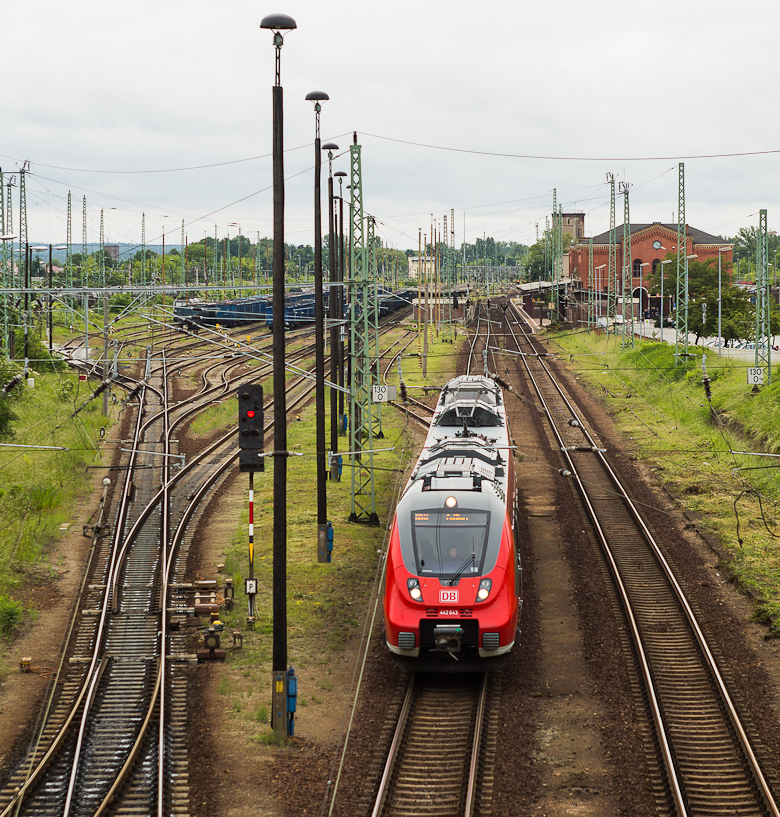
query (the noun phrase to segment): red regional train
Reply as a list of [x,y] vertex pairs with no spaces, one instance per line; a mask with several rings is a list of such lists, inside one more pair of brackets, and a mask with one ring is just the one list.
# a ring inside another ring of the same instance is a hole
[[519,635],[518,624],[522,601],[522,568],[517,543],[517,506],[513,456],[502,391],[492,379],[480,376],[461,376],[449,381],[441,392],[423,449],[399,501],[390,534],[387,556],[384,601],[385,640],[395,662],[407,670],[451,672],[493,669],[505,663]]

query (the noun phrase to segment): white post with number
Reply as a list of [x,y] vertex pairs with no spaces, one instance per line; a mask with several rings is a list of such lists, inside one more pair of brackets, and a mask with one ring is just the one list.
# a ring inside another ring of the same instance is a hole
[[747,367],[747,386],[764,386],[764,369],[760,367]]

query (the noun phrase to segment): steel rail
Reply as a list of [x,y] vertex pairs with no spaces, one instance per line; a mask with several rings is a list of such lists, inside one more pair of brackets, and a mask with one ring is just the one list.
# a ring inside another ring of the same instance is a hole
[[[477,786],[485,714],[487,707],[488,673],[473,674],[469,677],[443,676],[425,676],[424,682],[413,672],[397,720],[375,797],[371,817],[379,817],[384,814],[453,814],[455,810],[464,817],[474,817],[476,812]],[[452,709],[439,704],[441,696],[447,697],[450,692],[450,707],[454,706],[458,723],[454,725]],[[417,765],[420,756],[431,757],[431,765],[426,771]],[[456,754],[455,758],[445,755],[447,742]],[[424,785],[419,783],[424,775],[427,779]],[[431,797],[439,798],[435,804]],[[455,731],[458,738],[453,742]]]
[[[165,771],[165,739],[166,655],[168,618],[166,612],[169,561],[167,552],[168,548],[170,517],[170,458],[166,456],[163,463],[163,495],[161,499],[163,510],[161,528],[160,548],[164,569],[164,574],[161,579],[160,594],[160,618],[157,693],[159,697],[157,806],[158,817],[164,817]],[[168,381],[165,363],[165,351],[163,350],[164,429],[163,436],[166,454],[170,454],[171,436],[168,397]]]
[[689,814],[682,792],[682,787],[674,760],[671,744],[656,691],[649,663],[634,615],[628,592],[621,578],[620,573],[609,548],[606,536],[580,480],[572,460],[565,448],[549,407],[531,370],[527,359],[523,356],[522,361],[530,381],[533,385],[551,428],[572,470],[602,546],[605,550],[629,624],[651,708],[661,749],[662,760],[664,764],[677,813],[682,817]]
[[416,674],[411,673],[407,690],[398,719],[383,772],[371,817],[379,817],[383,808],[389,782],[399,751],[415,692]]
[[[686,620],[704,658],[707,669],[713,679],[738,742],[758,786],[765,805],[774,817],[780,817],[780,811],[748,738],[711,650],[686,597],[668,562],[622,483],[544,360],[538,359],[538,363],[570,412],[601,465],[643,536],[684,614]],[[618,566],[587,490],[573,459],[564,443],[552,414],[530,369],[527,359],[523,358],[529,376],[545,409],[549,422],[571,471],[608,559],[626,614],[629,619],[635,648],[639,657],[662,748],[664,763],[672,785],[673,798],[680,814],[689,814],[672,749],[672,744],[661,709],[639,627],[634,615],[630,596],[623,582]]]
[[[184,535],[186,527],[201,501],[227,469],[231,467],[238,455],[236,450],[213,469],[208,478],[203,481],[190,500],[180,519],[169,550],[164,582],[167,587],[172,561]],[[149,705],[146,717],[123,766],[94,816],[99,817],[105,813],[129,774],[142,749],[146,734],[151,723],[152,715],[163,681],[162,671],[158,670],[155,686]],[[288,404],[288,412],[298,407],[314,390],[314,385],[307,385],[306,389]],[[207,453],[211,454],[220,445],[234,438],[235,432],[231,433],[211,446]],[[264,435],[273,428],[273,418],[264,427]],[[299,387],[303,379],[290,385],[289,392]],[[162,607],[162,613],[165,617],[166,607]],[[176,476],[171,482],[176,481]]]
[[466,798],[464,810],[464,817],[472,817],[475,813],[476,787],[485,711],[487,699],[488,681],[488,673],[484,673],[480,693],[478,707],[476,715],[471,757]]
[[[124,550],[118,559],[116,546],[112,546],[109,567],[109,576],[113,576],[113,581],[106,582],[112,591],[104,594],[90,666],[84,674],[81,691],[77,696],[69,714],[41,760],[30,772],[27,778],[3,812],[1,817],[6,817],[14,807],[19,805],[60,749],[89,690],[93,690],[106,665],[103,659],[99,659],[104,638],[106,618],[106,604],[110,597],[116,602],[118,595],[116,582],[124,557]],[[114,541],[119,542],[128,510],[132,476],[139,453],[139,441],[147,428],[159,419],[162,413],[156,415],[142,424],[146,391],[155,392],[162,400],[166,398],[162,391],[143,381],[134,381],[144,387],[139,402],[139,409],[136,420],[130,463],[126,472],[121,501],[114,533]],[[82,713],[81,724],[77,741],[77,751],[71,771],[64,816],[69,813],[72,803],[78,764],[78,748],[82,744],[89,707],[85,707]],[[225,384],[218,384],[213,390],[226,390]],[[164,485],[173,484],[167,478]],[[197,399],[199,395],[193,395],[191,400]],[[93,697],[89,695],[90,704]],[[168,462],[167,456],[163,461]]]
[[[76,699],[69,715],[66,719],[44,755],[35,768],[31,769],[24,783],[15,794],[13,798],[0,815],[0,817],[8,817],[15,806],[20,805],[27,793],[38,780],[49,763],[60,749],[62,743],[67,735],[90,685],[89,680],[94,674],[95,661],[93,657],[91,668],[84,674],[81,690]],[[139,407],[134,440],[139,436],[143,394],[139,403]],[[129,485],[130,480],[126,474],[125,488]],[[135,454],[130,461],[134,461]]]
[[[112,581],[106,582],[110,590],[104,594],[104,603],[101,610],[100,634],[95,640],[96,652],[93,653],[93,660],[101,648],[103,625],[105,621],[105,600],[112,599],[115,603],[118,598],[118,589],[117,584],[118,572],[124,560],[125,547],[117,559],[116,547],[111,547],[111,567],[109,572],[113,577]],[[160,654],[162,660],[157,664],[160,668],[155,684],[155,691],[152,695],[152,702],[147,711],[143,732],[147,731],[158,695],[163,686],[164,674],[165,641],[161,636],[160,641],[161,645]],[[160,412],[142,423],[143,410],[139,410],[136,425],[135,439],[131,461],[134,465],[137,458],[138,446],[137,439],[155,422],[162,418],[165,424],[168,425],[167,415],[165,411]],[[183,471],[171,478],[166,474],[163,487],[158,493],[148,504],[146,510],[151,511],[164,496],[183,475]],[[232,430],[215,442],[190,463],[187,469],[198,464],[222,444],[233,439],[235,432]],[[4,814],[8,812],[30,788],[43,771],[45,764],[39,764],[34,774],[29,777],[26,784],[13,800]],[[129,499],[129,490],[131,483],[132,466],[127,470],[121,508],[118,516],[122,521],[125,517]],[[66,726],[61,729],[56,744],[51,747],[46,757],[53,757],[61,741],[69,730],[69,726],[78,708],[74,707],[71,711],[71,715]],[[99,680],[93,673],[87,672],[79,701],[83,700],[83,696],[89,688],[94,690]],[[223,382],[213,387],[212,390],[225,392],[229,388],[231,380],[238,379],[228,377],[226,369],[221,372]],[[306,399],[313,389],[313,385],[309,385],[288,407],[293,409]],[[141,739],[136,741],[136,749],[125,763],[125,769],[129,771],[137,757],[141,747]],[[162,400],[167,401],[167,389],[160,390],[142,381],[144,389],[158,394]],[[228,468],[235,459],[235,453],[226,459],[214,474],[214,479],[218,479],[220,473]],[[189,413],[185,413],[168,426],[168,432],[172,431]],[[106,808],[111,799],[117,792],[120,782],[116,781],[111,790],[111,796],[106,798]],[[289,386],[291,391],[298,389],[305,379],[299,378]],[[175,548],[171,548],[166,561],[170,569]],[[198,399],[202,399],[202,392],[192,396],[183,402],[193,402]],[[203,489],[197,493],[199,498],[212,486],[204,484]],[[180,408],[184,403],[180,403],[174,407],[166,407],[173,411]],[[193,504],[185,514],[194,512],[196,506]],[[124,528],[123,520],[117,527],[117,532]],[[203,407],[195,405],[191,411],[199,411]],[[163,786],[159,786],[160,797],[164,797]],[[160,706],[161,717],[164,717],[164,706]],[[167,384],[167,379],[163,368],[163,382]],[[167,589],[168,584],[167,577],[162,585]],[[101,668],[106,666],[105,660],[101,658]],[[154,372],[159,373],[161,368],[155,367]],[[208,379],[204,377],[204,386],[208,384]],[[165,597],[163,596],[163,612],[165,609]],[[164,461],[167,466],[168,458],[164,456]],[[169,439],[169,433],[166,433],[164,439]],[[269,423],[267,428],[271,428],[274,423]],[[240,365],[240,359],[236,359],[236,364]],[[253,376],[258,376],[259,372],[253,372]],[[70,800],[74,794],[71,788]],[[125,546],[129,538],[125,537]],[[74,763],[73,775],[76,775]],[[305,356],[305,349],[300,355]],[[87,684],[91,677],[91,685]],[[202,388],[201,392],[209,391]],[[104,813],[102,807],[99,813]],[[266,370],[264,365],[261,369]]]

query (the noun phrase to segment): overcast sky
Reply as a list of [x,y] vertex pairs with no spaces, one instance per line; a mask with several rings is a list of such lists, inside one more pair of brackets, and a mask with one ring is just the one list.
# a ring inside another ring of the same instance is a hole
[[[11,175],[28,159],[28,235],[33,243],[65,240],[68,190],[73,193],[73,244],[81,244],[82,198],[87,197],[89,242],[98,242],[101,207],[104,211],[106,242],[139,242],[145,212],[147,243],[157,243],[164,226],[167,241],[178,244],[184,218],[189,241],[240,230],[253,239],[272,234],[271,92],[274,76],[272,33],[258,29],[264,15],[280,11],[295,18],[299,28],[286,36],[281,58],[285,106],[286,241],[297,244],[313,243],[313,109],[306,92],[323,89],[331,98],[322,109],[322,136],[347,150],[354,130],[362,147],[364,203],[387,244],[416,249],[418,232],[455,208],[456,241],[480,236],[531,244],[552,209],[553,188],[564,210],[586,212],[586,234],[598,234],[609,227],[607,172],[629,184],[632,222],[676,221],[678,161],[685,160],[687,223],[709,232],[726,236],[757,223],[759,208],[768,208],[770,229],[780,223],[780,111],[776,102],[778,5],[776,0],[656,0],[652,3],[564,0],[558,2],[399,0],[392,2],[287,0],[270,6],[246,0],[135,2],[26,0],[4,14],[2,56],[6,80],[0,122],[0,166]],[[14,232],[18,232],[18,189],[14,189]],[[349,170],[346,155],[334,162],[334,170]],[[619,197],[617,223],[623,223],[623,200]]]

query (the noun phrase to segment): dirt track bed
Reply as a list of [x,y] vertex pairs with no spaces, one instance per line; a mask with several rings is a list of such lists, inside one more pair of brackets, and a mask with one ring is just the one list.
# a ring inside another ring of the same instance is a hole
[[[494,805],[494,815],[566,814],[650,816],[656,810],[647,785],[640,731],[621,654],[620,626],[607,602],[603,574],[595,566],[593,545],[571,500],[571,485],[557,476],[558,463],[544,441],[538,415],[519,400],[511,407],[510,426],[523,458],[517,461],[518,481],[525,510],[523,642],[500,675],[501,711]],[[334,782],[359,640],[357,632],[337,653],[330,653],[321,634],[294,648],[302,655],[322,654],[322,661],[310,661],[300,675],[310,701],[299,709],[295,739],[286,749],[261,743],[257,723],[230,705],[222,690],[228,665],[201,665],[193,670],[194,692],[191,707],[191,814],[195,817],[280,817],[321,814],[329,779]],[[673,504],[645,468],[616,450],[611,457],[628,481],[689,587],[744,699],[748,698],[773,768],[780,769],[780,732],[779,727],[780,643],[763,639],[765,629],[748,621],[753,608],[727,581],[715,554],[687,524],[682,507]],[[377,764],[376,739],[393,713],[402,679],[374,632],[334,815],[361,815],[365,778]],[[78,574],[78,548],[73,546],[51,591],[62,600],[42,615],[33,629],[7,652],[12,663],[23,653],[45,660],[53,657],[60,637],[48,617],[64,620],[74,576]],[[200,549],[192,552],[201,575],[211,575],[220,556],[220,545],[238,523],[234,512],[242,488],[236,480],[228,480],[200,522]],[[0,755],[17,742],[21,718],[32,717],[44,679],[7,677],[0,723],[3,732]],[[611,440],[619,439],[604,404],[572,383],[592,424]],[[268,679],[246,678],[246,700],[267,694]]]

